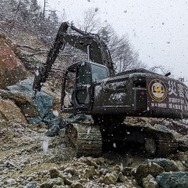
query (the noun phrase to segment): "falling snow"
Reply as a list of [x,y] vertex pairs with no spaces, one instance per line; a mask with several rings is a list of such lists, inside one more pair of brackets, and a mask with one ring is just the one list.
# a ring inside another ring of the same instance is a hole
[[56,110],[54,110],[53,113],[57,118],[59,116],[59,112]]
[[48,142],[48,138],[45,138],[42,143],[42,148],[44,153],[47,153],[48,151],[48,144],[49,146]]

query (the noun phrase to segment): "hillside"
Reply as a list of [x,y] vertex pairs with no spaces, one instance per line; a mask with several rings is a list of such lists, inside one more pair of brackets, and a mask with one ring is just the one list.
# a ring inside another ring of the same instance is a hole
[[[163,119],[139,119],[139,125],[144,122],[146,127],[154,127],[160,124],[161,129],[167,131],[171,136],[175,137],[175,142],[177,142],[178,148],[174,153],[167,156],[151,156],[146,154],[142,146],[136,144],[131,146],[127,145],[121,150],[116,149],[115,144],[112,149],[103,152],[101,157],[76,157],[76,149],[66,136],[64,127],[53,137],[47,137],[46,133],[48,129],[55,124],[59,124],[62,119],[66,121],[68,115],[60,113],[60,96],[61,74],[67,64],[71,63],[73,58],[69,54],[61,55],[54,66],[50,77],[40,93],[33,99],[34,93],[32,89],[33,78],[33,74],[38,66],[45,62],[49,46],[42,42],[38,37],[31,33],[24,31],[16,30],[9,36],[4,32],[0,36],[0,74],[1,78],[0,85],[0,181],[0,187],[5,188],[21,187],[30,188],[55,188],[70,187],[74,188],[95,187],[114,188],[112,187],[131,188],[137,188],[141,187],[148,188],[168,188],[172,187],[177,188],[188,187],[188,130],[187,119],[179,122]],[[130,123],[136,126],[136,118],[130,119]]]

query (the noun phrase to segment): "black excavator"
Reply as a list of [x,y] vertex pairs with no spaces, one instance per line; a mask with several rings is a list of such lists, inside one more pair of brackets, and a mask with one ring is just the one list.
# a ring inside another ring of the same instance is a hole
[[[166,75],[162,75],[143,69],[136,69],[130,70],[116,74],[114,68],[111,56],[107,46],[98,35],[84,32],[67,22],[63,22],[59,29],[54,43],[48,54],[47,59],[45,64],[39,68],[35,77],[33,85],[33,90],[37,92],[41,90],[42,85],[48,77],[52,67],[59,53],[60,49],[64,49],[66,43],[86,53],[88,60],[77,62],[69,66],[63,75],[61,95],[61,102],[62,112],[77,114],[88,114],[92,116],[94,123],[90,125],[82,123],[70,123],[67,127],[66,133],[75,146],[77,152],[77,156],[86,155],[101,155],[103,145],[111,145],[117,148],[117,143],[130,142],[141,143],[146,151],[153,155],[167,155],[177,150],[178,145],[174,137],[170,132],[163,130],[159,130],[157,125],[165,122],[159,118],[180,119],[188,117],[188,87],[180,81],[171,78]],[[124,120],[127,116],[140,118],[140,121],[136,123],[131,123]],[[144,117],[149,117],[149,121],[143,121]],[[74,31],[69,34],[69,30]]]

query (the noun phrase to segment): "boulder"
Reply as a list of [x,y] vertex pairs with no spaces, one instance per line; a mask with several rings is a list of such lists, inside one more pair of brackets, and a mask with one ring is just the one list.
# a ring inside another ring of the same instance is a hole
[[37,188],[37,183],[35,182],[29,182],[29,184],[28,182],[24,188]]
[[180,172],[164,172],[160,174],[156,177],[156,180],[161,188],[187,188],[188,186],[188,172],[178,171]]
[[178,167],[174,161],[166,158],[157,158],[153,159],[149,159],[145,161],[149,163],[152,162],[150,163],[155,163],[159,165],[164,168],[165,171],[168,172],[173,171],[177,171],[179,170]]
[[14,47],[11,41],[7,39],[4,36],[0,35],[0,79],[0,88],[4,88],[5,89],[6,87],[14,84],[21,80],[22,80],[27,77],[28,73],[23,65],[20,60],[13,51]]
[[136,170],[135,177],[138,183],[138,184],[142,184],[142,179],[146,177],[150,174],[155,177],[161,173],[165,171],[163,167],[162,167],[156,163],[152,162],[143,162],[141,165],[140,164]]
[[25,123],[27,122],[25,118],[20,109],[20,108],[17,107],[13,101],[9,100],[0,99],[0,119],[4,119],[5,121],[9,121],[20,122]]
[[144,188],[159,188],[159,186],[155,179],[152,175],[149,174],[145,179],[144,177],[142,181],[144,181],[142,183]]
[[112,184],[115,185],[118,179],[118,174],[116,172],[112,172],[110,173],[106,173],[106,175],[101,177],[100,180],[101,183],[104,183],[110,185],[108,184]]
[[184,163],[188,164],[188,151],[184,152],[180,152],[179,150],[179,152],[174,155],[173,154],[173,159],[177,161],[177,160],[180,161],[184,162]]
[[15,91],[11,89],[9,90],[0,90],[0,96],[5,99],[8,99],[14,101],[14,102],[20,109],[23,114],[26,118],[26,119],[34,117],[36,117],[38,116],[38,112],[36,107],[32,99],[26,95],[22,92]]
[[84,177],[87,178],[92,178],[95,173],[95,169],[94,166],[90,166],[86,168],[85,167],[83,174],[84,172]]
[[[184,136],[181,137],[178,141],[179,150],[182,151],[187,151],[188,149],[188,135],[184,135]],[[186,133],[188,134],[188,132]]]
[[118,176],[118,181],[123,182],[123,183],[126,182],[126,178],[121,171]]
[[49,171],[50,176],[51,178],[55,178],[59,177],[59,170],[58,172],[57,168],[51,168]]

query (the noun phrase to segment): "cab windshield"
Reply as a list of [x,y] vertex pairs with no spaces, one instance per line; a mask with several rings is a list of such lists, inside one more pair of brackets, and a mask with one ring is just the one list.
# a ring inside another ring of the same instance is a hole
[[92,81],[94,81],[92,82],[99,80],[105,79],[105,78],[109,77],[109,73],[107,68],[105,67],[100,66],[93,64],[91,64]]

